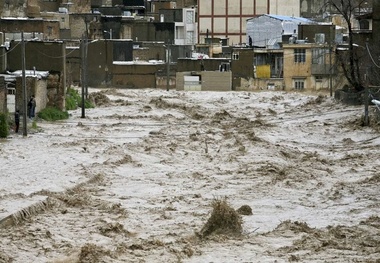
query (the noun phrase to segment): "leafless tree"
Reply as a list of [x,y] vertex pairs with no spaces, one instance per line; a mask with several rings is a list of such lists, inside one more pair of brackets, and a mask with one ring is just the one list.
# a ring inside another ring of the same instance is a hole
[[345,49],[337,52],[337,58],[340,63],[343,73],[350,84],[351,84],[355,91],[360,91],[364,90],[365,84],[365,79],[362,66],[365,48],[363,46],[359,46],[354,42],[355,36],[353,24],[353,20],[358,10],[360,11],[361,7],[369,3],[364,0],[327,0],[326,3],[326,8],[330,11],[341,16],[347,26],[348,36],[347,42],[348,41],[347,45]]

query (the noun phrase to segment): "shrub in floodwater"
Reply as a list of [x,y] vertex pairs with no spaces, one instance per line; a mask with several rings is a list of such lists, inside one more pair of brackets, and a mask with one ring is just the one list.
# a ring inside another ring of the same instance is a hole
[[240,215],[229,205],[225,199],[220,200],[215,198],[212,203],[213,210],[211,215],[205,225],[199,233],[201,237],[205,237],[214,234],[233,234],[238,235],[242,233],[242,219]]
[[38,112],[38,117],[45,120],[49,121],[53,121],[67,119],[69,118],[69,115],[67,111],[61,111],[60,109],[52,107],[48,107]]
[[[66,99],[65,103],[66,107],[66,110],[74,110],[81,106],[82,104],[82,98],[78,91],[72,88],[68,88],[66,95]],[[90,100],[86,99],[85,100],[85,108],[94,108],[94,106]]]

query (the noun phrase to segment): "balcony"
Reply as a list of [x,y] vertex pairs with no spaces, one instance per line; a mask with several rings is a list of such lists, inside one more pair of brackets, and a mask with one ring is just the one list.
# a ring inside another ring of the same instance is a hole
[[330,73],[330,67],[331,69],[331,74],[335,74],[335,70],[336,71],[334,66],[333,64],[331,68],[329,64],[312,64],[311,67],[311,74],[314,75],[329,75]]

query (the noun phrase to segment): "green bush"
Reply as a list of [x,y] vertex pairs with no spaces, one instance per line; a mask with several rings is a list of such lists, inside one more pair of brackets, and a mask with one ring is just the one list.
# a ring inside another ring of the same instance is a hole
[[[82,104],[82,98],[78,91],[72,88],[68,88],[66,96],[66,110],[74,110],[81,106]],[[94,108],[94,106],[89,100],[85,99],[85,108]]]
[[0,113],[0,138],[6,138],[9,134],[9,128],[7,116],[6,114]]
[[45,120],[49,121],[53,121],[67,119],[69,118],[69,115],[67,111],[61,111],[60,109],[52,107],[48,107],[38,112],[38,117]]
[[66,96],[66,102],[65,100],[66,106],[66,110],[73,110],[77,109],[78,105],[78,103],[81,99],[80,95],[79,95],[78,91],[71,88],[68,88]]

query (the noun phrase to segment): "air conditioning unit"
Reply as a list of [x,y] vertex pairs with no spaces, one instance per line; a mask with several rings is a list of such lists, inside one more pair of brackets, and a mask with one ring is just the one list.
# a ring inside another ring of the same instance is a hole
[[298,38],[292,36],[290,37],[289,38],[289,44],[295,44],[297,39]]
[[325,34],[321,33],[317,33],[316,35],[315,33],[315,43],[320,44],[321,44],[325,43]]
[[68,9],[64,7],[59,7],[59,13],[63,13],[67,14],[68,13]]

